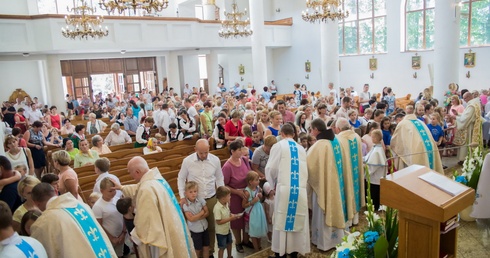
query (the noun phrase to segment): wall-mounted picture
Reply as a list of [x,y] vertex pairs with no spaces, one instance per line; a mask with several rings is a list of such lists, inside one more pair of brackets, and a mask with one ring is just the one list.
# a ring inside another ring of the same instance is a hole
[[465,53],[464,56],[464,66],[468,68],[470,68],[474,67],[476,63],[475,64],[476,53],[471,53],[471,52],[469,53]]
[[239,73],[240,75],[244,75],[245,73],[245,67],[241,64],[240,63],[239,69]]
[[375,58],[370,58],[369,61],[369,69],[373,71],[376,70],[377,70],[377,59]]
[[311,72],[311,63],[308,59],[305,63],[305,72],[309,72],[307,73]]
[[417,70],[421,68],[421,56],[412,56],[412,68]]

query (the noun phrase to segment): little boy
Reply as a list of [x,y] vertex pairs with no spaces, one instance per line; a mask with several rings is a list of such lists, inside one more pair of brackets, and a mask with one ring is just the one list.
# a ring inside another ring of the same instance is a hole
[[41,181],[42,183],[46,183],[50,184],[54,188],[57,195],[59,195],[58,188],[59,176],[53,173],[47,173],[42,176]]
[[371,132],[372,141],[374,145],[370,152],[365,156],[365,162],[368,166],[369,172],[369,182],[365,182],[370,184],[371,198],[373,201],[375,211],[378,211],[380,204],[380,180],[384,175],[386,167],[386,157],[384,149],[382,142],[383,135],[380,129],[376,129]]
[[214,215],[216,224],[215,228],[218,245],[219,250],[218,255],[219,258],[223,258],[225,247],[227,250],[227,257],[232,257],[232,235],[230,229],[230,221],[240,218],[242,214],[230,214],[229,204],[231,197],[231,191],[225,186],[220,186],[217,190],[216,197],[218,201],[214,207],[213,210]]
[[183,140],[184,136],[184,135],[181,131],[177,129],[177,125],[175,123],[171,123],[169,126],[169,132],[167,133],[166,142],[172,142],[179,141]]
[[263,144],[261,138],[261,133],[258,131],[254,131],[252,134],[252,138],[253,142],[251,147],[253,148],[257,148],[261,146]]
[[113,200],[116,194],[116,190],[112,188],[116,185],[107,177],[101,180],[100,185],[102,196],[99,200],[97,200],[92,208],[95,216],[100,225],[102,226],[110,240],[118,257],[124,256],[123,255],[124,242],[126,234],[126,229],[124,223],[123,216],[118,212],[115,204]]
[[[134,225],[134,208],[132,205],[132,198],[128,197],[124,197],[124,198],[119,199],[116,204],[116,208],[121,215],[122,213],[123,217],[125,226],[128,233],[130,235],[135,226]],[[133,241],[133,245],[134,253],[137,254],[137,246]]]
[[89,195],[88,204],[92,209],[94,205],[102,196],[102,194],[97,192],[93,192]]
[[210,242],[208,230],[208,223],[206,219],[209,213],[206,205],[206,201],[202,197],[197,197],[198,189],[198,184],[194,181],[188,181],[185,186],[185,193],[186,201],[183,206],[183,210],[186,218],[189,230],[190,230],[197,256],[199,257],[208,258],[209,256],[209,248]]
[[28,169],[25,165],[21,164],[22,165],[18,165],[14,167],[14,170],[16,170],[20,172],[21,173],[21,177],[24,178],[25,178],[27,174],[28,176]]
[[251,147],[253,143],[252,137],[252,133],[251,126],[247,124],[244,124],[242,127],[242,134],[246,137],[243,139],[245,139],[244,143],[245,147]]

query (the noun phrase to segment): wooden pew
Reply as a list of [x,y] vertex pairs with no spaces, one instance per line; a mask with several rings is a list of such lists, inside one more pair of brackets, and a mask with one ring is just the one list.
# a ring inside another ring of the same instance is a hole
[[[176,158],[163,160],[164,161],[150,162],[148,163],[150,168],[157,167],[164,178],[168,181],[174,192],[177,192],[177,179],[178,173],[182,164],[183,160],[187,155]],[[98,176],[92,170],[92,174],[82,175],[84,176],[79,175],[79,185],[82,190],[83,195],[88,198],[93,189],[94,183]],[[116,175],[120,180],[122,184],[135,184],[134,180],[130,176],[126,167],[121,169],[112,169],[112,165],[111,167],[110,173]],[[218,157],[221,161],[222,166],[230,156],[228,148],[223,148],[225,149],[214,150],[210,152]]]

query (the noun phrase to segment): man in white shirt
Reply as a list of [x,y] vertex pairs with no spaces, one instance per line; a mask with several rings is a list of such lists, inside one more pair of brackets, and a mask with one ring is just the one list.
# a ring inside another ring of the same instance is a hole
[[365,109],[368,108],[369,101],[371,97],[371,95],[369,91],[369,84],[365,83],[363,87],[363,91],[359,94],[359,101],[360,103]]
[[334,85],[331,81],[328,85],[329,93],[330,96],[334,97],[334,104],[337,104],[339,101],[339,97],[337,92],[334,88]]
[[[95,172],[98,176],[96,180],[94,185],[93,192],[101,193],[100,187],[100,183],[104,178],[108,177],[112,180],[118,184],[120,184],[120,181],[118,177],[108,172],[110,169],[110,160],[107,158],[103,157],[96,160],[94,164],[94,170]],[[113,199],[114,203],[115,203],[121,198],[122,194],[121,190],[116,190],[116,194],[114,198]]]
[[337,119],[341,117],[349,119],[348,118],[348,114],[347,114],[350,108],[351,102],[351,98],[349,97],[344,97],[342,100],[341,106],[339,110],[338,110],[336,114],[337,118]]
[[[181,205],[185,203],[185,183],[189,181],[193,181],[197,182],[199,186],[198,191],[198,197],[205,199],[208,210],[212,210],[217,201],[215,196],[216,190],[219,186],[224,186],[224,179],[221,168],[221,163],[218,157],[209,153],[209,143],[206,139],[201,139],[196,142],[195,148],[196,152],[190,155],[184,159],[178,177],[178,187]],[[214,251],[215,241],[215,225],[214,216],[211,211],[207,218],[208,224],[208,230],[210,238],[210,250],[209,254],[212,255]]]
[[15,232],[12,226],[12,213],[8,205],[4,202],[0,200],[0,257],[5,258],[30,258],[30,257],[47,258],[48,257],[44,248],[40,242],[33,238],[24,236],[19,236],[18,232]]
[[161,131],[162,129],[164,134],[165,134],[169,132],[169,126],[171,122],[169,111],[168,104],[162,104],[162,110],[160,114],[160,119],[161,117],[160,124],[157,126],[161,127]]
[[189,96],[191,95],[193,91],[192,90],[187,83],[186,85],[185,83],[184,92],[184,93],[189,95]]
[[185,99],[184,105],[187,110],[188,116],[193,118],[196,124],[196,125],[200,125],[199,124],[200,119],[199,114],[196,109],[192,104],[192,102],[189,98]]
[[42,120],[43,117],[41,112],[37,107],[35,103],[31,103],[30,108],[27,108],[25,113],[24,113],[29,123],[30,124],[32,125],[35,121],[39,121]]

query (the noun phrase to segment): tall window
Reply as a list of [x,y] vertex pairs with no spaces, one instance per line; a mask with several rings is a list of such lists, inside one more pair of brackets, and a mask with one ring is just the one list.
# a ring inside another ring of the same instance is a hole
[[409,51],[414,50],[433,49],[434,45],[434,14],[435,0],[407,0],[405,7],[406,12],[405,15],[405,50]]
[[[67,7],[70,9],[76,6],[80,6],[81,2],[78,0],[37,0],[38,10],[40,14],[71,14]],[[146,14],[146,11],[139,9],[136,10],[136,14],[131,8],[127,10],[120,14],[116,9],[111,15],[114,16],[142,16]],[[95,8],[95,14],[100,15],[108,15],[107,11],[101,9],[99,4],[99,0],[86,0],[87,6]]]
[[466,46],[490,45],[490,0],[462,0],[461,12],[460,33],[460,46]]
[[381,53],[387,51],[386,20],[386,9],[385,0],[344,0],[342,9],[349,11],[349,16],[343,20],[339,22],[339,52],[346,55],[353,54],[364,54]]

